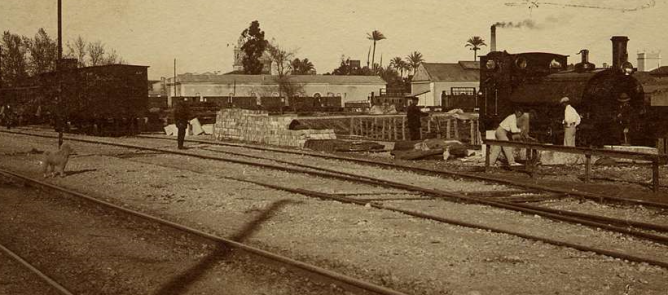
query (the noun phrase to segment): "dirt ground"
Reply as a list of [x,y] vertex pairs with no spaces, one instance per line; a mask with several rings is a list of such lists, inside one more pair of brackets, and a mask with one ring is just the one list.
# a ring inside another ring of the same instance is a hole
[[[574,225],[565,225],[539,218],[482,206],[458,204],[370,187],[361,187],[348,183],[312,179],[240,165],[161,154],[144,153],[112,147],[75,143],[78,156],[72,158],[68,177],[47,180],[110,201],[229,237],[252,225],[253,233],[245,237],[244,242],[300,260],[412,294],[666,294],[668,271],[659,267],[622,261],[618,259],[546,244],[512,236],[446,224],[366,207],[313,199],[224,178],[224,176],[247,177],[260,181],[278,181],[283,184],[340,194],[364,192],[359,198],[382,198],[383,202],[448,217],[515,229],[523,229],[547,237],[554,237],[630,251],[668,260],[666,247]],[[0,167],[28,175],[38,176],[37,165],[40,156],[29,152],[33,149],[44,150],[53,148],[54,140],[0,134]],[[466,190],[477,185],[461,180],[451,181],[403,172],[330,161],[327,165],[373,174],[386,174],[455,190]],[[584,204],[592,208],[640,217],[651,214],[652,221],[667,222],[660,213],[634,208],[600,208],[593,204]],[[416,161],[408,164],[472,171],[481,166],[470,162]],[[553,181],[580,185],[573,166],[534,181]],[[583,187],[606,187],[609,191],[647,192],[646,186],[630,183],[623,184],[625,188],[609,188],[607,180],[583,185]],[[524,178],[528,176],[502,170],[493,172],[511,178]],[[257,216],[271,211],[271,217],[259,224],[252,224]],[[174,149],[176,144],[142,139],[148,143]],[[188,152],[211,154],[192,143]],[[484,190],[508,190],[505,186],[490,185]],[[620,177],[631,173],[620,166]],[[138,140],[118,138],[119,142]],[[306,157],[305,162],[319,162]],[[362,157],[382,157],[375,154]]]

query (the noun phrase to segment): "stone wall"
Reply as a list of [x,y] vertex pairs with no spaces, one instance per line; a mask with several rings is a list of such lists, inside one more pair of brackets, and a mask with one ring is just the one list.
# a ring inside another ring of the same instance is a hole
[[223,140],[228,139],[260,143],[281,146],[304,147],[305,142],[310,139],[336,139],[336,135],[332,129],[317,130],[312,129],[298,130],[289,130],[289,126],[293,120],[298,119],[293,116],[270,116],[266,111],[258,110],[234,109],[223,109],[217,113],[216,122],[214,126],[213,137],[218,140]]

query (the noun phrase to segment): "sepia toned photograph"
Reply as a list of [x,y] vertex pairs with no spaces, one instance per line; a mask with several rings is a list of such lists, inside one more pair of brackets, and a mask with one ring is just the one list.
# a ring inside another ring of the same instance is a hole
[[668,295],[668,62],[661,59],[668,54],[668,0],[327,0],[190,0],[0,0],[0,295],[175,295],[179,294],[274,295]]

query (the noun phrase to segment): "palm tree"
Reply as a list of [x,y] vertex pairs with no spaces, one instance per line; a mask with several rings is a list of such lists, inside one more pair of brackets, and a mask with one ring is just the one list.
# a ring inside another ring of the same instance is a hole
[[394,68],[399,72],[401,77],[403,77],[403,74],[405,70],[409,67],[407,63],[400,57],[394,57],[390,62],[390,66]]
[[424,60],[422,55],[420,52],[414,51],[414,52],[410,54],[406,57],[406,61],[411,69],[413,69],[413,75],[415,75],[419,66]]
[[292,70],[292,74],[295,75],[307,75],[312,74],[315,70],[313,63],[306,58],[302,59],[301,61],[298,57],[291,62],[290,66]]
[[366,34],[368,35],[367,37],[368,39],[373,41],[373,51],[371,64],[374,65],[375,58],[376,42],[387,38],[379,31],[377,30],[372,31],[374,32],[368,33]]
[[484,41],[481,37],[477,36],[472,36],[474,37],[469,38],[465,47],[472,47],[469,49],[474,51],[474,61],[478,60],[477,59],[477,51],[481,49],[481,46],[486,46],[485,42]]

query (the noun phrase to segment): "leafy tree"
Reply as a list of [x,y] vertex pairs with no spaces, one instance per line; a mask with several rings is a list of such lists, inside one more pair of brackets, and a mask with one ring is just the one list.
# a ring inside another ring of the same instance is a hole
[[467,40],[467,45],[466,43],[465,47],[472,47],[469,49],[474,51],[474,61],[478,60],[477,59],[477,51],[481,49],[481,46],[486,46],[484,39],[478,36],[473,36]]
[[372,60],[371,64],[375,66],[375,59],[376,43],[386,38],[380,31],[376,30],[375,30],[372,32],[367,34],[367,37],[368,39],[373,41],[373,49]]
[[243,43],[241,49],[245,54],[242,60],[245,74],[252,74],[254,75],[261,74],[263,66],[260,59],[266,48],[269,43],[264,39],[265,33],[260,28],[259,22],[256,20],[250,24],[249,28],[245,29],[241,34],[240,43]]
[[307,57],[302,60],[296,58],[291,62],[290,66],[292,70],[292,74],[295,75],[310,75],[315,74],[315,68],[311,61],[309,61]]
[[40,28],[33,39],[25,37],[22,38],[29,54],[28,63],[29,72],[31,75],[35,75],[47,72],[54,71],[56,68],[56,63],[58,52],[58,46],[56,41],[50,38],[43,28]]
[[95,42],[89,43],[86,48],[87,48],[88,53],[90,60],[90,65],[93,66],[102,65],[105,61],[105,51],[104,44],[102,44],[100,40]]
[[414,52],[410,54],[406,57],[406,61],[411,69],[413,70],[413,75],[415,75],[420,64],[424,61],[423,57],[421,53],[417,51],[414,51]]
[[114,64],[126,64],[126,61],[121,57],[119,57],[116,51],[117,50],[112,49],[111,50],[103,60],[103,64],[107,65]]
[[72,58],[76,58],[78,61],[78,67],[85,67],[86,65],[87,43],[81,36],[78,36],[72,44],[68,41],[67,45],[68,51],[66,56]]
[[294,52],[289,52],[283,49],[272,39],[272,42],[269,43],[266,48],[273,63],[275,62],[278,75],[282,75],[286,74],[290,66],[290,59],[294,56]]
[[28,66],[26,56],[27,51],[23,39],[20,35],[10,33],[9,31],[4,31],[2,38],[2,63],[0,67],[2,71],[3,87],[10,87],[17,86],[24,82],[28,76]]

